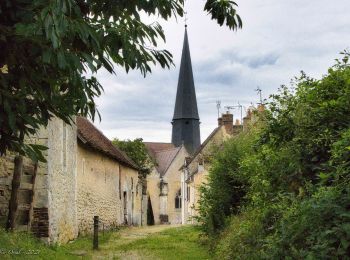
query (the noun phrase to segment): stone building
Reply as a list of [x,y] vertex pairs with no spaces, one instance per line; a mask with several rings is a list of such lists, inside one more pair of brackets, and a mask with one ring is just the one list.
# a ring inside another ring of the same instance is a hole
[[152,210],[152,214],[154,219],[149,221],[159,224],[169,223],[172,224],[181,224],[181,178],[179,169],[183,163],[184,158],[188,156],[188,153],[184,146],[176,147],[172,144],[166,143],[145,143],[148,152],[156,163],[156,165],[147,177],[147,193],[149,201],[149,206],[148,210]]
[[233,121],[233,115],[227,112],[226,114],[222,114],[222,117],[218,119],[218,125],[207,138],[198,149],[193,156],[186,158],[182,167],[181,185],[183,197],[182,200],[183,207],[182,212],[182,223],[195,223],[194,217],[197,215],[197,207],[200,196],[199,188],[202,184],[206,183],[210,164],[210,157],[212,157],[213,150],[219,148],[225,140],[240,133],[242,129],[242,125],[238,121],[234,126]]
[[[76,218],[77,213],[76,208],[76,166],[77,148],[76,125],[69,126],[62,121],[54,118],[45,129],[41,129],[37,135],[30,138],[30,142],[47,146],[48,150],[45,153],[47,163],[41,163],[36,164],[24,157],[23,169],[18,196],[18,207],[16,221],[15,221],[17,229],[24,230],[31,230],[36,236],[41,238],[45,241],[55,243],[66,242],[75,238],[78,234]],[[14,164],[14,156],[9,155],[0,158],[0,190],[6,195],[1,197],[1,218],[6,221],[8,212],[8,205],[10,198]]]
[[224,141],[229,138],[238,137],[241,131],[247,131],[250,127],[258,122],[258,118],[257,113],[260,113],[264,111],[264,105],[259,105],[256,109],[252,107],[249,108],[246,115],[243,119],[242,125],[238,120],[234,123],[232,114],[228,112],[222,115],[222,117],[218,118],[218,125],[194,154],[190,157],[186,158],[182,167],[181,186],[183,196],[182,201],[183,208],[182,211],[182,223],[196,223],[195,217],[198,215],[198,202],[201,195],[200,192],[200,186],[206,183],[209,174],[210,164],[209,158],[211,158],[215,150],[220,148]]
[[184,40],[181,61],[176,98],[172,123],[172,143],[145,143],[149,155],[156,163],[147,179],[148,211],[152,211],[153,220],[151,221],[157,224],[162,223],[178,224],[182,222],[181,212],[182,208],[181,171],[179,170],[185,159],[200,147],[200,126],[196,97],[188,39],[187,28],[185,28]]
[[[32,231],[36,236],[49,243],[64,243],[77,237],[79,233],[84,233],[92,229],[92,215],[100,215],[102,222],[107,228],[116,225],[120,225],[126,222],[130,224],[141,224],[141,203],[142,194],[138,180],[137,167],[127,156],[113,146],[107,138],[85,119],[77,118],[77,125],[68,125],[54,117],[45,129],[41,129],[36,136],[31,137],[30,143],[43,144],[49,148],[45,153],[46,163],[41,162],[37,164],[24,157],[23,170],[18,195],[18,209],[15,223],[17,229]],[[0,157],[0,220],[4,225],[7,218],[9,201],[11,194],[14,165],[14,156],[9,154],[5,157]]]
[[133,161],[113,145],[109,139],[107,138],[86,119],[78,116],[77,121],[78,152],[77,150],[77,221],[79,232],[84,233],[91,231],[92,225],[92,220],[95,215],[99,216],[102,225],[107,228],[124,224],[137,225],[141,225],[142,217],[141,209],[142,199],[142,186],[139,181],[138,174],[138,168]]

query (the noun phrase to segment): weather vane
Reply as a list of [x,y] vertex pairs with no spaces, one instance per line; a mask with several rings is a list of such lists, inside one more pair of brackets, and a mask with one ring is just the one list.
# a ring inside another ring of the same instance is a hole
[[188,19],[187,15],[187,11],[185,11],[184,14],[185,27],[187,27],[187,23]]

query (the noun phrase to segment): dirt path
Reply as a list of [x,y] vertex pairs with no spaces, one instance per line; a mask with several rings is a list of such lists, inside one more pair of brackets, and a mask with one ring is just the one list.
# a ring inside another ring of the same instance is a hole
[[157,226],[135,227],[131,227],[123,229],[120,231],[113,234],[108,242],[100,246],[100,250],[93,253],[92,259],[111,259],[134,260],[140,260],[155,259],[151,257],[144,255],[141,256],[138,251],[121,251],[118,247],[128,244],[136,240],[142,239],[147,237],[153,234],[161,232],[167,229],[182,226],[180,225],[155,225]]

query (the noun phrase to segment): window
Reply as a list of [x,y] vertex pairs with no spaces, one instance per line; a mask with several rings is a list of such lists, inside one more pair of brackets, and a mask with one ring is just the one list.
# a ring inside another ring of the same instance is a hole
[[187,186],[187,201],[190,201],[190,188],[191,187]]
[[176,193],[175,200],[175,209],[180,209],[182,207],[181,202],[182,204],[181,199],[181,189],[178,189],[180,190]]

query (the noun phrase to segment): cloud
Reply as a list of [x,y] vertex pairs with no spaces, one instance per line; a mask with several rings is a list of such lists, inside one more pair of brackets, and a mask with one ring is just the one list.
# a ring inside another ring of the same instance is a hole
[[[195,0],[187,2],[189,40],[201,123],[202,141],[207,137],[216,125],[217,119],[216,100],[222,100],[222,112],[225,105],[233,105],[239,102],[246,107],[259,100],[255,90],[258,85],[263,89],[263,96],[267,97],[276,91],[281,84],[286,84],[302,70],[314,77],[321,77],[333,63],[339,52],[350,45],[348,0],[338,0],[336,4],[325,0],[297,0],[291,1],[271,0],[259,1],[261,0],[238,1],[240,14],[244,22],[243,30],[233,32],[224,27],[220,27],[203,12],[203,1]],[[178,24],[174,19],[167,22],[161,21],[167,37],[166,44],[160,43],[159,48],[166,48],[173,53],[176,66],[167,71],[157,67],[153,67],[153,73],[144,78],[137,72],[126,73],[118,68],[116,76],[102,70],[97,76],[106,91],[97,101],[103,122],[95,124],[109,137],[116,137],[123,139],[142,137],[148,141],[170,141],[171,133],[171,123],[175,99],[184,30],[183,23],[179,17]],[[235,117],[239,118],[239,111],[234,111]]]

